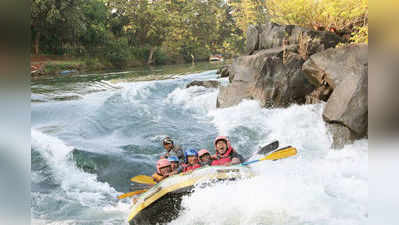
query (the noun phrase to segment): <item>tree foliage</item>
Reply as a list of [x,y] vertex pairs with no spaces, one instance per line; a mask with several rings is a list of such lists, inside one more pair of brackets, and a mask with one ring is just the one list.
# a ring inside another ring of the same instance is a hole
[[[229,55],[236,55],[243,47],[242,29],[236,24],[240,23],[240,19],[234,16],[235,8],[224,0],[90,0],[32,0],[32,34],[33,52],[37,53],[58,54],[71,54],[102,55],[109,59],[121,54],[104,54],[111,46],[118,47],[124,46],[119,39],[127,40],[127,47],[131,53],[129,58],[138,58],[142,61],[153,62],[166,62],[165,57],[170,58],[169,62],[193,61],[207,59],[210,54],[221,53]],[[151,56],[160,57],[153,60]],[[144,55],[149,59],[143,59]],[[69,51],[64,49],[74,49]]]
[[271,17],[272,21],[282,24],[293,24],[319,30],[327,30],[340,33],[341,32],[352,33],[352,40],[359,42],[367,42],[368,34],[368,4],[367,0],[266,0],[266,6]]
[[222,54],[226,56],[232,56],[237,55],[243,50],[246,32],[250,24],[264,23],[268,18],[277,23],[288,24],[294,24],[316,29],[322,28],[353,33],[351,38],[352,42],[367,42],[368,30],[367,12],[368,14],[367,0],[32,0],[32,27],[32,53],[36,53],[85,56],[102,58],[118,67],[124,67],[131,61],[138,61],[142,64],[147,63],[161,63],[194,62],[198,60],[205,60],[212,54]]

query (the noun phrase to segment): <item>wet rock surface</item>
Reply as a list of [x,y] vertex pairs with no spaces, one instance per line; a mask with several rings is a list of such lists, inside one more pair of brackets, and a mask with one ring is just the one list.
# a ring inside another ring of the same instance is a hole
[[323,102],[327,102],[323,113],[323,117],[333,138],[333,146],[338,148],[357,139],[367,137],[368,119],[368,45],[352,45],[345,47],[333,48],[342,40],[332,32],[322,31],[315,31],[292,25],[285,26],[269,22],[258,26],[249,26],[247,34],[247,43],[246,50],[247,54],[237,58],[225,70],[230,82],[228,86],[220,88],[216,106],[222,108],[238,104],[244,99],[254,99],[259,101],[263,107],[286,107],[292,104],[313,104]]
[[188,84],[186,87],[187,88],[194,86],[201,86],[207,88],[215,88],[219,87],[220,83],[217,81],[209,80],[211,81],[194,81]]

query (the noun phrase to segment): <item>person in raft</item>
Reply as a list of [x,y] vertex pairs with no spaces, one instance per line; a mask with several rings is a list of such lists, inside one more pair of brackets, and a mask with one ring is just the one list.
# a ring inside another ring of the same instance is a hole
[[244,161],[243,157],[233,149],[227,137],[223,136],[220,136],[215,139],[214,144],[216,152],[216,155],[214,156],[215,160],[210,164],[213,166],[224,165],[226,166],[231,165],[238,164]]
[[183,163],[184,161],[184,154],[180,146],[176,145],[175,147],[174,141],[169,137],[165,137],[162,141],[163,146],[166,151],[166,153],[162,156],[159,158],[167,158],[170,156],[174,155],[179,159],[180,163]]
[[189,149],[184,152],[185,160],[185,165],[183,171],[183,172],[187,172],[192,171],[196,169],[201,167],[198,160],[198,154],[196,150],[194,149]]
[[182,172],[183,170],[181,166],[180,168],[179,160],[176,155],[175,157],[173,154],[173,156],[169,156],[168,159],[170,161],[171,165],[172,172],[169,174],[172,175],[177,174]]
[[156,171],[152,176],[153,180],[158,183],[159,182],[171,175],[172,169],[172,167],[170,161],[167,159],[161,159],[157,161],[156,170]]
[[212,159],[211,155],[208,150],[205,149],[201,149],[198,153],[199,162],[202,168],[204,166],[209,166],[211,165],[213,160]]

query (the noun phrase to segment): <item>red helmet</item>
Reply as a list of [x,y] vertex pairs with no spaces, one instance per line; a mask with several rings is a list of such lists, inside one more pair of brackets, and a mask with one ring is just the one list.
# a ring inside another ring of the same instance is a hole
[[225,141],[227,145],[228,149],[227,150],[223,155],[219,155],[218,151],[216,151],[216,155],[219,157],[225,158],[225,157],[229,156],[232,151],[232,149],[229,139],[225,136],[218,136],[214,141],[214,145],[216,150],[216,143],[221,140]]
[[171,166],[171,164],[169,160],[167,159],[161,159],[157,161],[157,163],[156,168],[158,173],[161,174],[160,169],[164,167]]
[[200,157],[204,155],[205,154],[209,154],[210,155],[209,151],[205,149],[201,149],[198,153],[198,157]]

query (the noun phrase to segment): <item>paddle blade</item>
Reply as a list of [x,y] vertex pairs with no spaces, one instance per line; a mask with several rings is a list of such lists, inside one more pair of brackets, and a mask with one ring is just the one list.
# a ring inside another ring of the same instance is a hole
[[296,148],[292,147],[293,146],[290,146],[283,148],[271,153],[265,157],[259,160],[276,160],[291,157],[289,156],[293,156],[297,154],[297,152]]
[[156,183],[153,179],[152,177],[144,175],[140,175],[136,176],[130,179],[133,182],[144,184],[156,184]]
[[266,154],[275,150],[279,147],[279,141],[277,140],[261,148],[257,153],[257,154],[266,155]]
[[149,189],[143,189],[145,190],[140,190],[136,191],[123,194],[119,196],[118,195],[118,199],[122,199],[133,196],[139,194],[140,194],[148,190]]

